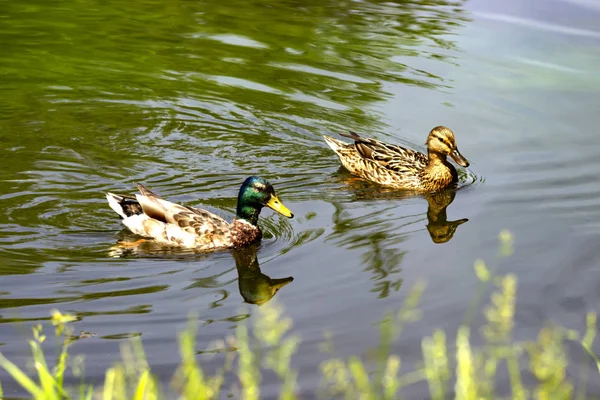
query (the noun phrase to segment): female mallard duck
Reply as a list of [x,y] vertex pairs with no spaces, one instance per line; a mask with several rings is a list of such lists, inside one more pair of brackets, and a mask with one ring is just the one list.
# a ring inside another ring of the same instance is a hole
[[246,179],[240,188],[237,205],[236,217],[231,224],[220,217],[204,210],[172,203],[162,199],[142,185],[136,184],[141,193],[131,196],[107,193],[106,197],[111,208],[121,216],[123,224],[136,234],[151,238],[162,244],[185,247],[205,251],[210,251],[229,248],[238,248],[260,240],[262,235],[257,223],[261,209],[266,206],[289,218],[293,217],[291,211],[282,204],[276,195],[273,186],[263,178],[253,176]]
[[338,156],[344,167],[354,174],[380,184],[392,187],[423,192],[433,192],[447,187],[458,182],[458,176],[456,170],[447,160],[448,155],[461,166],[468,167],[470,163],[459,153],[453,133],[448,127],[438,126],[431,130],[426,143],[428,151],[427,155],[399,146],[384,143],[374,139],[363,138],[354,133],[342,136],[354,139],[354,143],[347,143],[327,136],[323,138]]

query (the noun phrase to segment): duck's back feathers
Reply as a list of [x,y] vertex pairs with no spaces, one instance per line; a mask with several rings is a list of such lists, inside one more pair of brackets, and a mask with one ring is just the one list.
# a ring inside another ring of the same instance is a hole
[[163,204],[164,200],[163,200],[157,195],[141,184],[137,183],[136,185],[139,190],[141,194],[136,194],[135,196],[141,207],[143,211],[148,217],[156,219],[163,222],[168,222],[166,217],[167,207],[173,203],[165,202],[168,204]]
[[421,169],[426,167],[428,163],[428,158],[422,153],[396,145],[389,144],[370,138],[364,138],[353,132],[349,134],[342,134],[340,135],[354,140],[354,146],[359,155],[364,158],[375,162],[382,167],[399,173],[410,172],[416,169]]
[[[208,211],[178,204],[165,200],[160,197],[141,184],[136,185],[142,194],[135,195],[145,214],[150,217],[161,221],[167,223],[175,224],[182,228],[194,227],[194,229],[202,228],[203,223],[210,230],[222,230],[227,227],[229,227],[229,223],[222,218]],[[195,232],[200,234],[200,231]]]
[[108,204],[123,218],[123,223],[133,232],[139,235],[153,238],[155,241],[167,244],[210,250],[231,246],[231,225],[220,217],[207,211],[173,203],[163,199],[139,183],[137,187],[141,192],[134,197],[107,193]]

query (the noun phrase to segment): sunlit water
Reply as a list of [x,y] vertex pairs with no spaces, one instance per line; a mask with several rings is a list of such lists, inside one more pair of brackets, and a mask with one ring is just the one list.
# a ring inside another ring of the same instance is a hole
[[[597,309],[600,298],[600,219],[600,147],[598,143],[600,76],[600,8],[592,1],[467,2],[415,1],[408,3],[378,2],[191,2],[173,1],[101,2],[93,0],[53,2],[0,2],[0,127],[2,184],[0,188],[0,323],[0,352],[22,367],[30,357],[26,340],[32,324],[47,319],[53,307],[79,316],[74,329],[96,334],[73,344],[72,353],[86,355],[86,377],[100,383],[106,368],[119,359],[119,342],[140,334],[152,367],[166,381],[179,361],[176,338],[191,312],[199,314],[198,349],[232,333],[239,321],[251,319],[257,306],[243,302],[269,302],[265,286],[286,282],[272,300],[282,304],[302,342],[293,364],[299,371],[299,393],[311,399],[319,383],[318,363],[328,356],[318,351],[324,332],[334,333],[336,356],[365,355],[378,341],[378,325],[386,311],[396,310],[417,281],[428,282],[421,304],[423,315],[394,346],[408,372],[420,361],[420,339],[439,327],[454,332],[475,294],[476,280],[472,265],[476,258],[492,259],[498,250],[497,234],[506,227],[516,236],[516,254],[500,262],[497,273],[515,272],[519,280],[516,338],[531,338],[549,320],[582,330],[586,311]],[[147,246],[123,252],[113,246],[130,237],[104,199],[104,191],[131,193],[140,181],[170,200],[203,207],[231,220],[240,183],[252,173],[268,178],[296,217],[291,221],[265,210],[260,220],[266,237],[254,253],[202,255]],[[348,175],[322,139],[322,135],[350,131],[423,150],[427,131],[440,123],[454,129],[461,152],[472,162],[457,191],[426,198],[382,190]],[[16,397],[25,395],[0,372],[5,394]],[[415,385],[405,393],[416,398],[427,397],[427,386]],[[275,395],[278,386],[266,379],[264,398]],[[584,358],[576,357],[570,373],[576,374]]]

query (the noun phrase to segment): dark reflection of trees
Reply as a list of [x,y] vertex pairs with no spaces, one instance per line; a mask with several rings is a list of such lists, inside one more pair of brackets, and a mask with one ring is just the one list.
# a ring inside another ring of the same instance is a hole
[[[433,243],[445,243],[451,240],[458,226],[468,221],[466,218],[448,222],[446,210],[455,198],[456,190],[447,190],[435,193],[421,195],[428,203],[426,218],[422,218],[422,214],[402,216],[387,220],[384,216],[396,208],[397,204],[386,203],[373,212],[356,217],[350,216],[342,203],[334,204],[336,211],[333,216],[334,222],[334,233],[329,236],[327,240],[333,240],[340,245],[349,249],[365,249],[361,259],[366,266],[365,271],[372,272],[375,285],[371,291],[378,293],[380,298],[388,296],[391,289],[398,291],[403,281],[399,275],[402,270],[400,266],[404,256],[407,252],[401,249],[401,244],[411,232],[419,230],[418,226],[426,221],[426,227]],[[416,196],[415,193],[384,188],[380,186],[350,175],[343,170],[339,178],[346,183],[346,188],[350,190],[354,201],[367,202],[373,200],[401,200]]]
[[365,270],[373,274],[372,278],[375,282],[375,287],[370,291],[378,293],[380,298],[387,297],[391,289],[398,291],[402,285],[403,279],[399,276],[402,270],[400,266],[406,251],[401,250],[400,245],[406,238],[406,233],[400,232],[400,228],[414,223],[409,216],[394,220],[386,220],[381,217],[395,208],[395,206],[379,207],[376,211],[356,217],[347,214],[343,203],[333,204],[336,210],[333,215],[334,231],[326,240],[333,240],[340,246],[351,250],[358,249],[363,250],[362,259],[363,264],[366,265]]
[[293,277],[279,278],[272,278],[262,273],[257,258],[257,246],[252,246],[232,251],[232,254],[235,259],[238,275],[239,291],[245,302],[252,304],[262,305],[267,302],[284,286],[293,281]]
[[[269,104],[269,108],[306,117],[315,117],[345,124],[349,122],[375,124],[377,119],[364,113],[364,107],[387,97],[382,88],[382,82],[398,82],[430,88],[447,85],[442,78],[413,65],[411,57],[431,58],[442,61],[449,61],[448,53],[455,47],[449,36],[466,18],[462,7],[463,1],[415,0],[408,2],[366,1],[362,2],[338,1],[290,1],[248,2],[242,1],[220,2],[208,0],[203,2],[206,11],[196,15],[200,24],[192,36],[198,40],[191,46],[201,46],[205,53],[203,61],[194,72],[212,75],[219,70],[219,75],[241,79],[261,84],[277,93],[250,93],[231,81],[231,93],[239,102],[240,95],[255,99],[260,105],[282,97],[286,100],[278,104]],[[236,62],[224,61],[235,46]]]
[[[82,129],[69,130],[83,121],[102,122],[101,128],[109,135],[117,125],[122,129],[148,126],[148,117],[164,119],[162,130],[182,130],[181,121],[204,120],[225,131],[236,130],[240,123],[264,124],[251,110],[275,112],[348,125],[377,124],[378,117],[365,112],[365,107],[386,98],[382,83],[397,82],[431,88],[448,85],[443,78],[423,69],[416,60],[422,58],[452,62],[453,43],[451,36],[467,19],[462,0],[360,1],[224,1],[207,0],[194,2],[182,1],[139,0],[108,7],[99,0],[60,1],[50,8],[41,0],[34,0],[26,21],[36,26],[35,32],[16,26],[4,40],[5,79],[3,84],[13,95],[0,100],[0,108],[5,105],[17,124],[32,118],[45,123],[45,132],[52,131],[52,125],[61,124],[64,133],[58,143],[82,136]],[[20,7],[11,3],[7,5],[8,21],[24,18]],[[94,121],[95,108],[88,105],[100,101],[104,108]],[[136,138],[126,134],[121,138],[133,144]],[[69,107],[69,100],[81,102],[78,108]],[[243,138],[249,141],[258,138],[251,132]],[[56,20],[68,20],[71,24],[55,24]],[[245,107],[238,110],[227,102]],[[139,113],[140,108],[148,112],[144,115]]]

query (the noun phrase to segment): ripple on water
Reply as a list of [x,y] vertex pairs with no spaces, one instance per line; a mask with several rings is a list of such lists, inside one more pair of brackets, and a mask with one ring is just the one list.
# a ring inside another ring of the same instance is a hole
[[589,147],[581,147],[571,144],[572,148],[567,152],[538,150],[534,151],[521,151],[512,156],[520,162],[506,165],[503,174],[508,177],[496,190],[499,192],[493,203],[504,206],[508,204],[527,208],[533,210],[543,210],[551,212],[552,216],[570,219],[575,226],[584,227],[594,223],[594,216],[600,206],[600,178],[597,172],[600,168],[596,151]]

